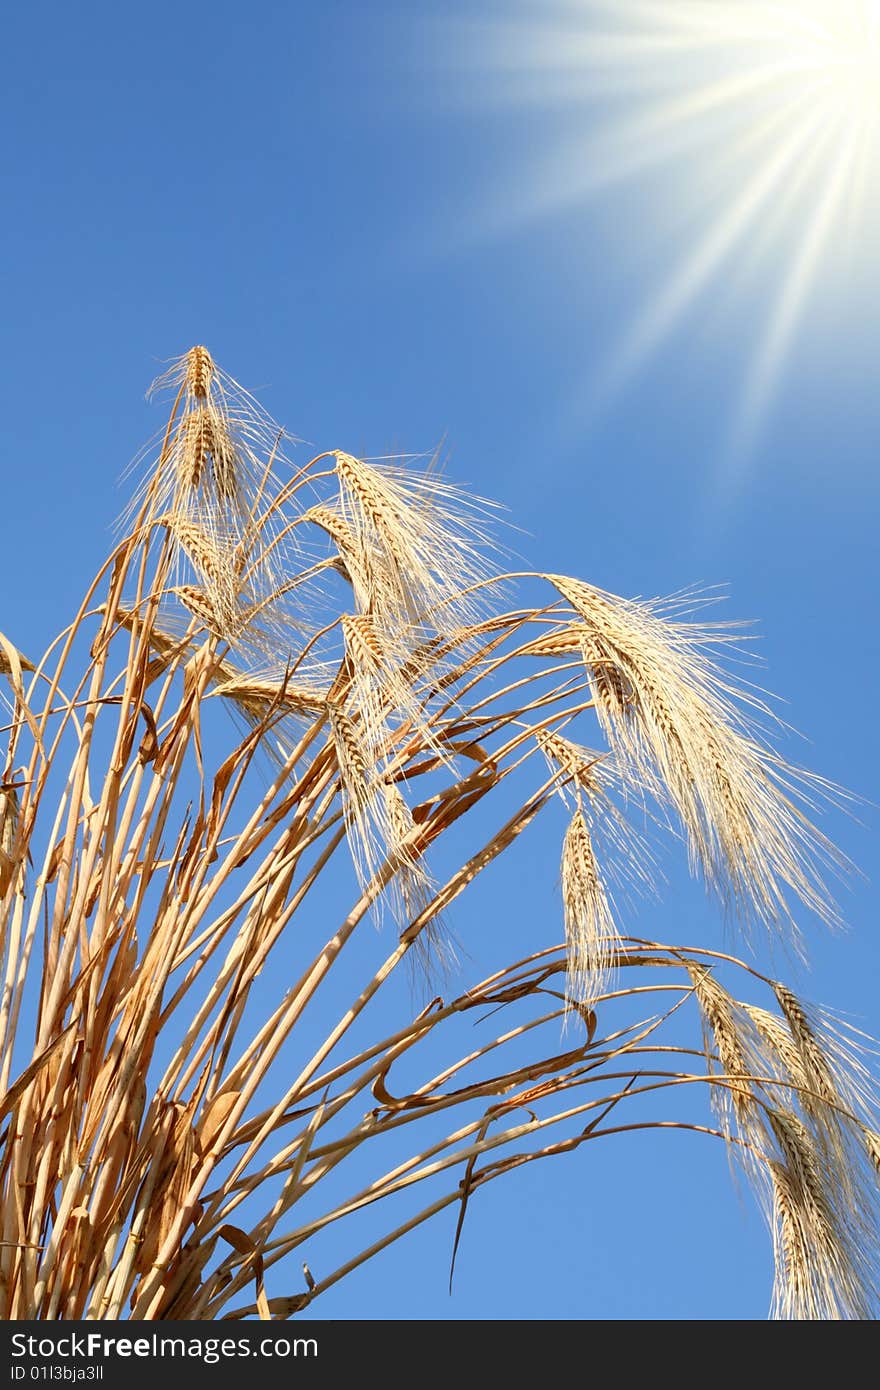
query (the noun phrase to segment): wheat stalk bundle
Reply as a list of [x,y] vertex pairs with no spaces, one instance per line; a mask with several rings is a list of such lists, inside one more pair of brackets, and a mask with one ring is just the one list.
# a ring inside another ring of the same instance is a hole
[[[798,907],[835,919],[825,874],[843,861],[811,819],[825,784],[785,764],[759,731],[765,709],[753,691],[737,689],[721,658],[730,635],[671,614],[662,603],[626,601],[560,575],[504,575],[492,541],[489,506],[428,472],[328,452],[296,468],[284,456],[284,435],[199,346],[169,368],[172,412],[111,551],[69,623],[34,665],[0,634],[5,710],[0,788],[0,1125],[0,1315],[8,1319],[291,1318],[365,1262],[447,1207],[464,1216],[478,1188],[523,1166],[623,1132],[676,1127],[720,1137],[739,1159],[765,1210],[776,1258],[775,1314],[805,1319],[876,1315],[878,1152],[872,1082],[851,1039],[775,981],[728,954],[634,938],[614,898],[614,876],[651,879],[640,815],[678,823],[694,868],[736,916],[791,938]],[[527,853],[524,831],[558,808],[564,945],[546,946],[474,983],[449,968],[456,899],[503,856]],[[324,1231],[371,1206],[390,1213],[380,1235],[315,1277],[312,1250]],[[411,962],[425,976],[439,964],[453,983],[423,1008],[402,1005],[390,982]],[[639,1105],[646,1095],[669,1102],[667,1119]],[[699,1123],[686,1099],[698,1092],[709,1102]],[[517,584],[543,597],[516,607]],[[460,1025],[483,1019],[477,1045]],[[351,944],[367,936],[380,961]]]

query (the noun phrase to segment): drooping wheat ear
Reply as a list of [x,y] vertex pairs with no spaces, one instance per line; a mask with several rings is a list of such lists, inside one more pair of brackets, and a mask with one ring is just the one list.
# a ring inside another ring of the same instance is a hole
[[223,620],[223,615],[219,613],[210,594],[206,589],[191,585],[179,585],[170,590],[185,606],[208,630],[213,636],[226,636],[226,625]]
[[327,710],[327,691],[288,681],[281,676],[263,677],[238,672],[232,675],[230,663],[222,663],[217,673],[223,678],[214,686],[213,694],[228,699],[238,706],[248,719],[257,723],[262,722],[273,708],[306,716],[312,716]]
[[367,673],[374,674],[381,669],[385,660],[385,653],[372,617],[368,614],[352,614],[346,613],[340,618],[345,642],[355,673],[359,675]]
[[[865,1187],[865,1174],[858,1158],[865,1147],[865,1135],[876,1121],[877,1112],[874,1082],[865,1064],[866,1044],[861,1035],[828,1017],[823,1011],[809,1007],[778,981],[772,985],[797,1059],[787,1061],[798,1088],[797,1101],[810,1128],[825,1171],[830,1174],[853,1212],[866,1215],[873,1210],[873,1199]],[[866,1228],[866,1244],[872,1239]]]
[[689,961],[687,967],[702,1018],[708,1071],[723,1076],[725,1084],[712,1087],[713,1103],[725,1133],[732,1134],[732,1120],[735,1119],[743,1136],[751,1142],[760,1133],[761,1123],[750,1079],[752,1072],[749,1062],[743,1015],[736,1002],[719,982],[712,971],[699,963]]
[[607,881],[622,889],[628,897],[654,893],[654,856],[647,841],[620,807],[612,791],[620,798],[623,789],[611,754],[594,750],[574,742],[555,731],[538,730],[535,737],[552,771],[560,770],[564,775],[557,789],[560,799],[569,807],[569,792],[573,790],[575,807],[584,813],[596,858],[601,860]]
[[[781,1016],[750,1004],[742,1005],[755,1031],[746,1044],[748,1064],[756,1076],[777,1076],[788,1089],[791,1109],[799,1111],[809,1129],[811,1140],[826,1172],[836,1175],[835,1179],[847,1193],[847,1199],[855,1209],[861,1204],[859,1164],[852,1159],[862,1137],[862,1126],[843,1098],[844,1088],[854,1097],[859,1090],[857,1067],[841,1069],[842,1087],[837,1088],[832,1061],[825,1053],[800,1004],[791,996],[792,1009]],[[792,1027],[792,1015],[799,1017],[796,1029]],[[804,1025],[809,1029],[809,1038],[804,1031]]]
[[524,645],[520,652],[522,656],[551,657],[581,652],[587,635],[585,628],[580,623],[572,623],[550,632],[546,633]]
[[816,1096],[833,1106],[841,1103],[832,1067],[802,1004],[788,988],[778,982],[774,986],[774,992],[798,1052],[805,1080],[804,1090],[811,1096]]
[[389,641],[386,628],[380,629],[372,613],[344,614],[340,619],[350,679],[350,705],[359,715],[364,741],[379,753],[389,737],[391,723],[405,718],[424,747],[429,747],[443,758],[447,756],[437,732],[420,699],[418,682],[412,675],[422,674],[423,663],[416,662],[417,671],[411,674],[413,651],[405,669],[401,669],[399,644],[393,638]]
[[180,550],[194,570],[207,597],[224,629],[232,634],[243,617],[240,593],[240,576],[236,562],[236,548],[229,540],[207,530],[201,525],[173,513],[164,519]]
[[327,505],[316,505],[303,512],[302,522],[309,522],[319,527],[334,541],[342,554],[348,559],[354,555],[356,547],[355,538],[351,529],[339,512]]
[[357,610],[363,614],[381,610],[381,604],[375,601],[377,574],[381,572],[381,560],[371,556],[338,510],[328,505],[316,505],[303,513],[302,521],[320,528],[333,542],[336,549],[334,566],[351,587]]
[[[750,1051],[749,1061],[754,1074],[769,1075],[777,1073],[788,1081],[793,1091],[808,1093],[810,1077],[808,1069],[804,1065],[803,1056],[784,1019],[766,1009],[744,1002],[743,1007],[762,1045],[754,1054]],[[809,1100],[801,1103],[809,1104]]]
[[219,587],[229,582],[234,583],[237,576],[231,570],[228,553],[216,537],[211,535],[195,522],[172,513],[161,519],[169,528],[203,583]]
[[211,694],[224,700],[240,715],[248,729],[261,729],[263,747],[276,767],[291,772],[301,747],[305,730],[318,724],[328,713],[327,684],[314,679],[291,680],[285,671],[260,674],[240,671],[227,659],[219,663]]
[[[368,614],[346,614],[340,617],[351,681],[351,703],[357,709],[366,742],[374,746],[380,744],[384,716],[397,701],[389,693],[390,684],[399,685],[399,681],[393,681],[393,673],[372,617]],[[405,689],[402,694],[405,700],[408,693]]]
[[453,635],[479,615],[481,607],[466,591],[492,572],[485,555],[490,539],[480,514],[489,506],[482,499],[470,497],[431,473],[419,474],[357,459],[344,452],[336,452],[336,468],[340,481],[340,511],[354,539],[356,553],[370,557],[371,567],[369,601],[382,630],[408,641],[426,636],[425,629]]
[[366,887],[384,857],[384,850],[390,839],[385,824],[385,800],[378,792],[376,767],[354,721],[346,711],[332,704],[329,708],[329,722],[339,775],[350,852],[361,886]]
[[591,835],[582,810],[577,809],[572,817],[564,839],[561,867],[561,876],[566,944],[568,957],[568,987],[571,998],[590,1007],[605,988],[619,939],[603,878],[596,860]]
[[584,748],[552,730],[537,730],[536,739],[552,770],[557,767],[572,782],[579,802],[581,791],[592,797],[597,795],[600,785],[599,765],[607,755]]
[[[876,1238],[876,1182],[866,1177],[859,1153],[869,1149],[866,1126],[845,1108],[833,1080],[832,1065],[813,1030],[808,1059],[791,1029],[790,1017],[800,1013],[799,1031],[807,1017],[793,995],[787,1002],[791,1014],[780,1016],[733,999],[707,967],[691,959],[686,965],[703,1018],[708,1071],[720,1079],[713,1086],[713,1101],[722,1131],[730,1137],[738,1130],[737,1152],[759,1197],[772,1199],[764,1203],[773,1234],[776,1261],[774,1315],[787,1318],[861,1317],[874,1294],[874,1245]],[[857,1067],[851,1084],[859,1085]]]
[[768,1164],[772,1187],[773,1210],[774,1261],[773,1317],[787,1319],[813,1318],[813,1282],[810,1267],[813,1256],[809,1227],[805,1227],[802,1195],[797,1182],[784,1163],[774,1162]]
[[686,831],[692,863],[701,870],[707,882],[745,923],[785,924],[797,942],[797,932],[785,888],[825,920],[838,921],[837,909],[823,879],[824,869],[841,870],[846,861],[795,804],[810,805],[810,795],[823,789],[762,746],[746,716],[747,707],[770,713],[750,691],[737,690],[710,654],[719,641],[717,631],[660,617],[657,605],[622,600],[575,580],[556,575],[547,577],[578,613],[584,625],[583,656],[593,684],[598,716],[623,774],[631,783],[673,803]]
[[[597,638],[595,634],[585,633],[582,638],[581,649],[584,661],[590,673],[595,698],[601,721],[607,728],[608,720],[620,720],[624,718],[629,708],[635,704],[636,694],[632,681],[622,668],[621,660],[615,655],[610,654],[608,645]],[[652,692],[657,702],[655,713],[659,723],[671,738],[675,738],[670,713],[663,700],[662,692],[659,687]]]
[[783,1161],[769,1163],[773,1191],[775,1224],[774,1239],[777,1254],[774,1299],[774,1315],[786,1319],[860,1319],[870,1316],[865,1300],[872,1281],[858,1247],[835,1205],[828,1181],[808,1131],[795,1114],[781,1110],[769,1110],[768,1122]]

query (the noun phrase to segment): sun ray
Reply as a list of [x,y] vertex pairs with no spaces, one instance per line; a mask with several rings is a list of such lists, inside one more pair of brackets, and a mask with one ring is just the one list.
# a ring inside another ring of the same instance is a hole
[[[483,99],[541,106],[555,112],[553,142],[543,148],[533,177],[519,167],[516,190],[497,190],[484,214],[471,219],[470,236],[499,235],[508,219],[518,223],[572,209],[626,181],[644,187],[646,222],[653,224],[658,245],[674,224],[687,248],[674,254],[660,286],[589,384],[587,410],[608,401],[670,335],[698,298],[721,301],[761,259],[777,285],[743,307],[753,318],[753,359],[742,364],[734,434],[743,446],[754,437],[782,378],[802,317],[829,267],[839,263],[844,241],[850,281],[871,273],[880,230],[880,0],[805,0],[770,3],[741,0],[512,0],[501,21],[457,28],[456,52],[481,69]],[[567,138],[560,113],[570,112]]]
[[816,125],[812,122],[790,134],[788,141],[763,163],[719,219],[711,225],[700,243],[691,249],[666,285],[644,312],[619,348],[613,353],[594,385],[595,400],[601,401],[621,387],[644,361],[675,328],[683,315],[744,239],[808,146]]
[[760,349],[749,370],[740,420],[740,430],[746,438],[756,427],[777,379],[803,307],[844,198],[857,151],[857,142],[851,137],[839,152],[829,181],[817,205],[801,247],[785,280]]

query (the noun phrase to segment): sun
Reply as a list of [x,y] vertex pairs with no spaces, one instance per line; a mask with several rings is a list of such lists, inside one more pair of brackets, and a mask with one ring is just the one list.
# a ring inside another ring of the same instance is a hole
[[742,365],[737,431],[744,438],[757,427],[779,378],[804,310],[826,270],[856,275],[876,269],[880,239],[880,0],[801,0],[797,3],[754,3],[750,0],[513,0],[502,20],[471,35],[471,53],[479,51],[486,81],[504,100],[569,110],[566,148],[545,149],[532,177],[522,179],[520,217],[578,204],[625,180],[645,188],[645,226],[655,226],[657,213],[685,229],[638,315],[611,350],[592,391],[600,399],[619,388],[663,342],[698,298],[716,298],[771,267],[772,291],[756,297],[749,361]]

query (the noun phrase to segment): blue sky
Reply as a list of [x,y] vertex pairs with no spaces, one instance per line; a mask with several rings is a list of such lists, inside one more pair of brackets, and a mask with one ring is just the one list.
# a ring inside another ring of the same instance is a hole
[[[242,5],[121,7],[95,3],[18,6],[7,15],[3,107],[4,429],[3,546],[9,572],[0,627],[28,651],[51,639],[96,568],[126,494],[119,475],[160,419],[143,394],[162,361],[201,341],[304,445],[376,454],[443,447],[450,476],[502,501],[525,532],[515,542],[534,567],[575,574],[621,594],[660,594],[697,582],[727,584],[725,616],[758,619],[765,683],[788,701],[784,714],[808,739],[786,745],[788,754],[868,798],[877,797],[877,547],[880,275],[855,231],[833,233],[748,449],[736,448],[736,410],[775,295],[804,238],[805,212],[764,227],[769,249],[763,260],[735,248],[633,373],[596,402],[607,364],[698,237],[705,147],[538,210],[528,191],[563,150],[576,177],[607,114],[602,99],[556,102],[491,73],[492,26],[505,7],[476,0],[389,6],[330,0]],[[445,1218],[333,1293],[315,1311],[326,1317],[527,1318],[763,1318],[769,1299],[769,1248],[760,1223],[732,1188],[721,1148],[679,1135],[653,1144],[632,1135],[491,1186],[472,1203],[451,1300],[445,1292],[453,1222]],[[798,986],[878,1035],[877,815],[866,806],[858,822],[831,818],[827,826],[866,874],[845,894],[846,936],[804,923],[814,967]],[[683,894],[633,923],[642,935],[720,942],[720,930],[700,891]],[[456,924],[478,964],[502,961],[489,912]],[[593,24],[588,6],[561,5],[569,24]]]

